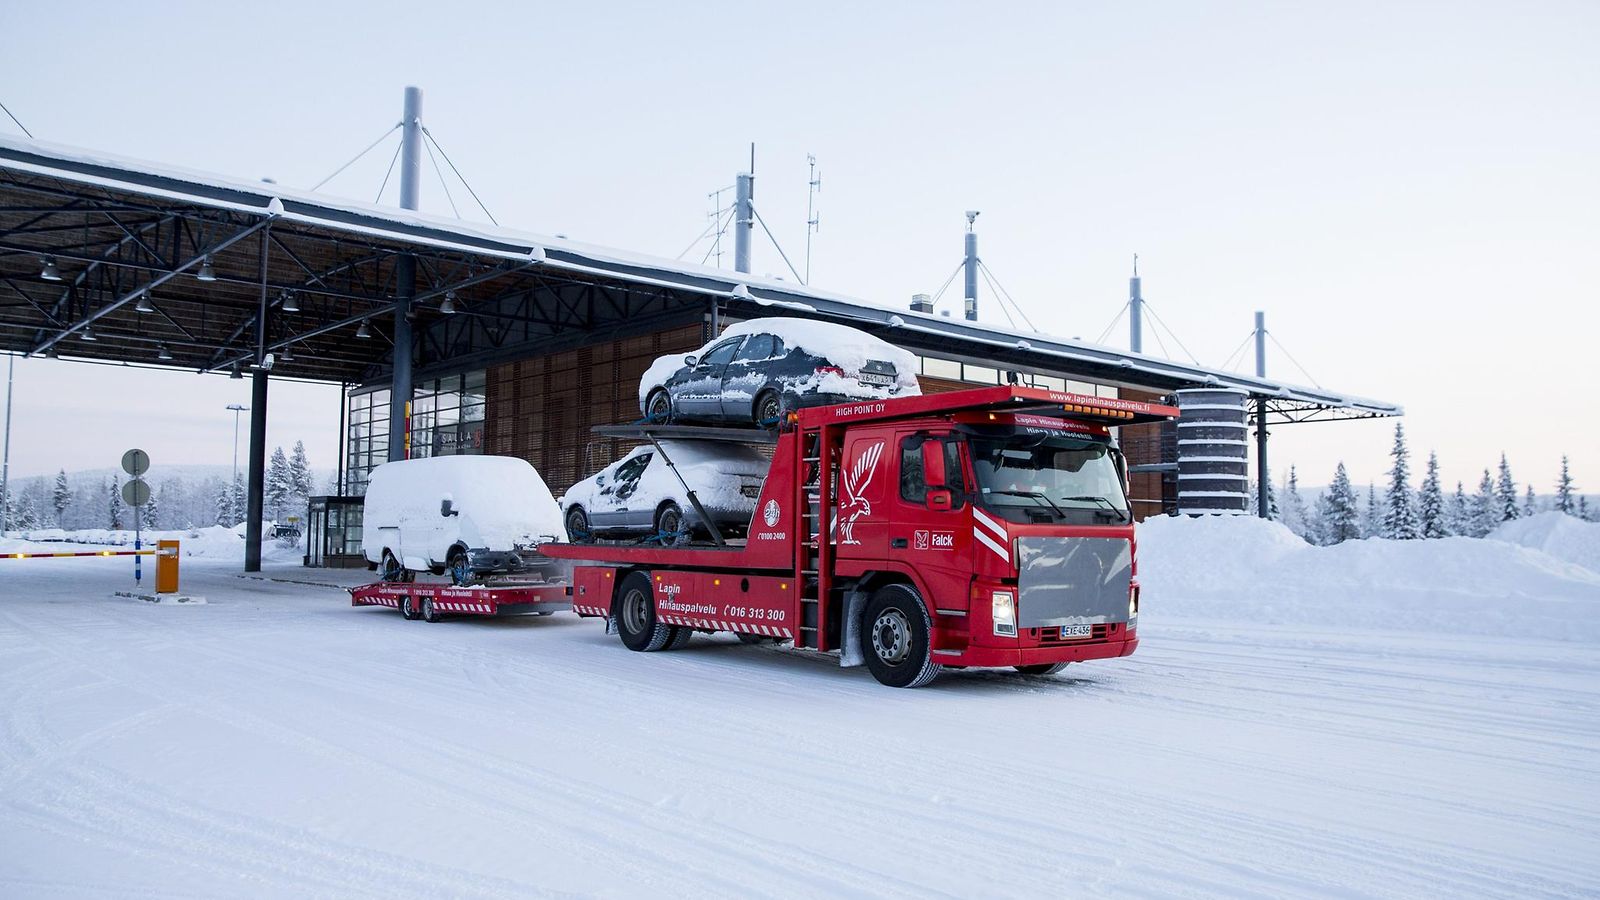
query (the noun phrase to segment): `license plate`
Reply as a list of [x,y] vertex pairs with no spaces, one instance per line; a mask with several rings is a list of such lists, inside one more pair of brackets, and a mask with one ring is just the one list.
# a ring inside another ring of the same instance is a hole
[[1076,624],[1074,625],[1065,625],[1060,627],[1060,639],[1078,639],[1091,637],[1093,625],[1087,624]]
[[893,384],[894,380],[893,376],[869,373],[863,373],[859,376],[859,380],[865,384],[883,386],[887,386]]

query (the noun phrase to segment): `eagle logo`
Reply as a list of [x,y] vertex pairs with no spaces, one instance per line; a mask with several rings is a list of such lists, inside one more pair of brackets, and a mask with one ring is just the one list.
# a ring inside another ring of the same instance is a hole
[[844,502],[840,505],[837,516],[838,543],[844,545],[859,545],[859,541],[853,537],[853,528],[856,520],[864,515],[871,516],[871,505],[864,495],[874,476],[886,442],[880,441],[868,446],[859,454],[851,468],[844,474],[843,485]]

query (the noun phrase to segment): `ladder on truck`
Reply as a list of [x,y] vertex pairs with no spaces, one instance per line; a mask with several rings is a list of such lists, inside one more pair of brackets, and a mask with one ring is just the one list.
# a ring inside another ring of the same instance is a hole
[[803,431],[800,437],[801,476],[796,502],[799,518],[796,567],[800,592],[800,618],[794,646],[820,650],[830,650],[827,629],[833,565],[832,527],[836,508],[837,475],[842,439],[837,429],[820,427]]

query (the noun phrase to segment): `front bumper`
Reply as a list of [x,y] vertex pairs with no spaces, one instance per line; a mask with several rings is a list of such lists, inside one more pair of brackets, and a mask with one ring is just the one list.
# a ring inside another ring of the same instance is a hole
[[468,550],[468,563],[475,574],[512,574],[542,572],[554,567],[557,562],[534,551],[493,551],[485,550]]
[[1012,667],[1115,658],[1131,655],[1139,644],[1137,632],[1121,631],[1117,637],[1098,640],[1091,639],[1070,643],[1048,644],[1031,646],[999,647],[972,645],[960,649],[934,650],[934,661],[945,665],[979,667]]

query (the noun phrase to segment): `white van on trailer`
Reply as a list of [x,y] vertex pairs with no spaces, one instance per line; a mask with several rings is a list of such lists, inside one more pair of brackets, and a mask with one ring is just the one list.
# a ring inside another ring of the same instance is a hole
[[526,461],[512,457],[463,455],[388,462],[372,470],[365,498],[362,547],[368,565],[379,570],[384,581],[412,581],[416,573],[449,574],[456,585],[468,585],[494,575],[541,574],[554,563],[536,551],[539,544],[562,537],[561,509],[536,470]]

